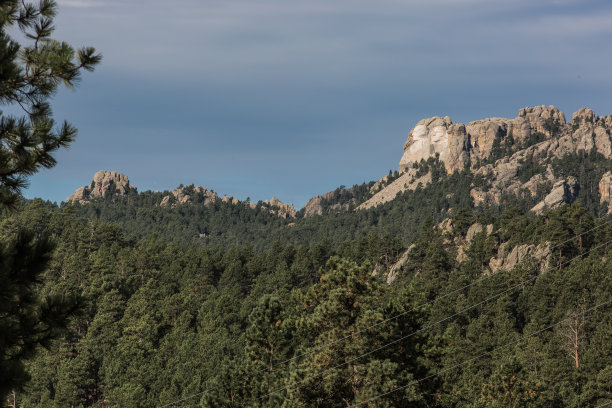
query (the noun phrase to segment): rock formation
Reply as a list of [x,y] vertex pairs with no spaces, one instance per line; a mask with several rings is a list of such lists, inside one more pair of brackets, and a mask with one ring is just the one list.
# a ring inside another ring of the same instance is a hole
[[235,205],[236,205],[240,202],[239,201],[237,198],[233,197],[229,197],[226,195],[220,200],[225,203],[230,203],[230,202]]
[[452,122],[448,116],[443,118],[437,117],[421,120],[410,133],[404,147],[404,152],[399,165],[400,172],[406,171],[416,162],[439,154],[439,158],[443,162],[448,173],[461,170],[467,165],[474,165],[479,161],[487,160],[491,156],[496,141],[502,143],[509,138],[513,144],[523,142],[534,133],[540,133],[548,138],[552,137],[553,130],[566,125],[564,114],[553,106],[547,107],[541,106],[533,108],[524,108],[520,110],[516,119],[492,118],[471,122],[465,125]]
[[425,160],[438,154],[440,159],[444,163],[448,173],[461,169],[469,162],[469,141],[465,126],[461,124],[453,123],[448,116],[443,118],[437,117],[421,120],[410,133],[407,141],[404,146],[404,154],[400,162],[400,172],[403,172],[411,168],[413,163],[417,163],[421,160]]
[[[554,173],[549,161],[579,151],[591,152],[593,149],[608,159],[612,159],[612,116],[597,117],[591,109],[583,108],[573,114],[571,122],[566,123],[565,115],[552,105],[520,109],[515,119],[491,118],[471,122],[465,125],[452,122],[449,117],[436,117],[420,120],[410,133],[404,147],[404,153],[399,164],[400,177],[360,205],[358,209],[366,209],[394,199],[398,193],[414,189],[420,182],[424,185],[430,182],[426,175],[419,179],[414,178],[414,165],[437,155],[448,173],[468,168],[477,175],[486,177],[491,185],[485,190],[474,188],[469,192],[476,205],[484,203],[500,204],[504,194],[513,194],[522,199],[527,193],[534,197],[545,194],[545,198],[532,209],[537,213],[565,202],[571,202],[579,188],[575,179],[560,177]],[[546,170],[533,176],[526,182],[517,176],[525,166],[534,164],[544,166]],[[600,184],[601,202],[609,201],[609,192],[606,188],[608,179],[604,177]]]
[[491,258],[489,262],[489,267],[493,273],[499,270],[511,270],[519,264],[530,257],[534,260],[541,271],[545,270],[548,267],[551,255],[551,252],[549,244],[537,245],[529,245],[525,244],[514,246],[509,252],[507,248],[509,243],[502,243],[498,249],[498,256],[495,258]]
[[321,215],[326,212],[333,211],[337,211],[348,210],[355,200],[351,200],[351,202],[344,203],[340,203],[326,204],[334,198],[336,192],[335,190],[326,193],[322,195],[318,195],[310,199],[306,204],[304,208],[304,216],[307,217],[315,215]]
[[70,196],[66,200],[67,203],[78,202],[83,204],[95,198],[102,198],[111,195],[119,197],[126,196],[130,190],[136,191],[136,187],[130,185],[128,177],[122,174],[112,171],[97,171],[94,175],[91,185],[79,188]]
[[218,200],[218,195],[212,191],[200,186],[190,186],[186,187],[180,187],[175,189],[169,194],[164,196],[159,206],[165,207],[182,204],[188,204],[196,202],[205,204],[206,205],[210,204]]
[[600,181],[598,186],[599,190],[600,198],[600,203],[608,202],[608,213],[612,213],[612,172],[608,170],[603,176]]
[[365,209],[379,205],[392,200],[396,197],[398,193],[411,190],[415,190],[419,185],[424,186],[431,182],[431,175],[429,172],[421,176],[417,177],[417,170],[411,167],[397,179],[376,193],[368,200],[356,208],[359,209]]
[[272,213],[282,218],[296,218],[296,211],[293,204],[287,204],[274,197],[269,200],[265,200],[264,203],[269,206]]
[[577,181],[574,177],[570,177],[566,180],[560,180],[555,183],[551,191],[544,199],[530,210],[539,215],[545,208],[555,208],[564,203],[570,202],[577,194]]

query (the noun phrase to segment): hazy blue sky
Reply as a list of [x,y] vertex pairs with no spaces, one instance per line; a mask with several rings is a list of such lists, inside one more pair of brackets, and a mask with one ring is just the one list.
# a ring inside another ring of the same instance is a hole
[[612,1],[518,0],[509,1],[457,0],[402,1],[397,0],[172,0],[61,0],[55,37],[76,45],[92,45],[104,54],[104,62],[94,74],[86,74],[77,91],[63,91],[55,98],[56,119],[68,119],[80,129],[79,137],[69,150],[57,154],[59,165],[34,176],[26,196],[62,201],[78,187],[89,183],[96,170],[115,170],[126,174],[139,190],[172,189],[181,183],[201,185],[243,199],[249,196],[254,201],[275,196],[300,208],[310,197],[337,187],[377,179],[397,167],[408,132],[420,118],[441,115],[463,122],[494,116],[514,117],[521,106],[556,105],[570,120],[572,112],[586,105],[601,115],[612,114]]

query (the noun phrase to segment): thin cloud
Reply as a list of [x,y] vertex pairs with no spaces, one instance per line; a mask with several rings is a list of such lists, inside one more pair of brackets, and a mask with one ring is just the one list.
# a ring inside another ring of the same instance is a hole
[[90,1],[82,0],[59,0],[58,3],[60,7],[73,8],[85,9],[90,8],[94,8],[103,6],[103,2]]

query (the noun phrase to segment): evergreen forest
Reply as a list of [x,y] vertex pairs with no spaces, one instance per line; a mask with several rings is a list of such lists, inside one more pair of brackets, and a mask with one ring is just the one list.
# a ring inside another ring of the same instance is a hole
[[[597,185],[612,168],[612,161],[595,149],[573,151],[545,162],[522,163],[515,176],[524,183],[550,167],[559,177],[574,177],[579,188],[567,201],[541,212],[531,211],[552,189],[551,179],[535,192],[504,193],[498,203],[475,203],[471,188],[488,189],[493,176],[472,171],[516,152],[519,147],[495,140],[490,161],[448,175],[438,155],[414,164],[415,175],[431,175],[431,183],[397,193],[394,199],[368,209],[356,208],[374,195],[373,186],[384,187],[402,175],[391,171],[385,180],[336,189],[321,200],[321,214],[282,218],[265,203],[249,204],[220,200],[161,205],[165,193],[129,190],[125,195],[106,194],[84,202],[58,203],[22,197],[31,175],[56,164],[56,153],[72,144],[78,132],[69,122],[56,123],[50,105],[59,88],[77,86],[83,73],[94,70],[103,58],[91,46],[78,49],[53,38],[56,1],[0,0],[0,106],[8,111],[0,111],[0,406],[14,408],[320,407],[519,408],[603,407],[612,405],[612,212]],[[521,147],[542,143],[546,135],[535,132]],[[560,123],[550,120],[545,123],[550,135],[559,132]]]

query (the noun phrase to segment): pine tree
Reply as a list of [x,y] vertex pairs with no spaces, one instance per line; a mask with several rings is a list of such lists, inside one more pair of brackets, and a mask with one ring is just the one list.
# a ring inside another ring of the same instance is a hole
[[[40,169],[54,166],[56,162],[53,155],[58,149],[69,145],[76,136],[76,129],[66,122],[56,127],[49,102],[60,86],[73,87],[78,83],[82,70],[92,71],[102,58],[90,46],[77,50],[68,44],[51,38],[54,29],[53,20],[58,9],[54,0],[41,0],[37,4],[16,0],[0,0],[0,103],[2,107],[23,112],[23,116],[0,114],[0,208],[14,209],[20,198],[21,189],[27,185],[27,178]],[[4,237],[0,251],[0,276],[2,283],[0,298],[0,402],[13,389],[20,387],[28,378],[23,365],[24,360],[32,355],[38,344],[45,343],[58,334],[56,330],[66,324],[66,317],[74,312],[75,303],[59,298],[38,299],[35,289],[41,274],[47,267],[52,247],[51,242],[43,238],[36,239],[32,233],[19,231],[12,237]],[[27,42],[22,46],[6,32],[14,25]]]
[[[415,315],[405,310],[406,300],[383,302],[385,287],[373,277],[370,265],[358,266],[349,260],[332,257],[319,283],[310,287],[299,301],[306,309],[296,320],[296,328],[299,336],[309,339],[307,347],[301,352],[309,357],[293,366],[287,380],[286,406],[306,406],[333,407],[348,406],[355,403],[363,403],[367,406],[406,406],[417,407],[425,405],[421,389],[415,379],[426,374],[417,357],[424,339],[414,333],[418,330]],[[390,317],[398,315],[402,317],[387,321]],[[390,392],[398,388],[398,392]]]

